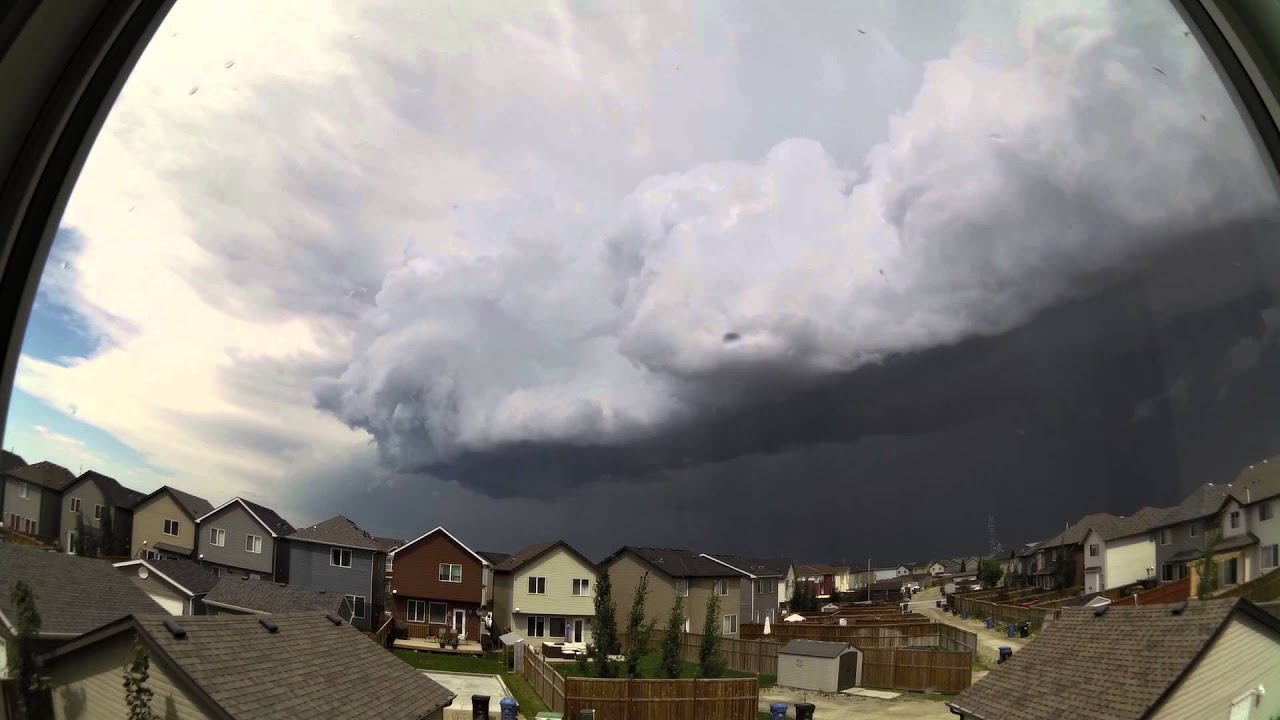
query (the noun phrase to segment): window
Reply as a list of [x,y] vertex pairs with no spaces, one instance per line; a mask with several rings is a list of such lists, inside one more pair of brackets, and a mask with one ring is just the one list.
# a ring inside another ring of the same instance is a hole
[[101,520],[103,516],[104,506],[100,504],[95,504],[94,515],[94,520]]
[[350,549],[340,548],[331,548],[330,561],[331,566],[346,568],[352,567],[352,553]]
[[439,580],[442,582],[460,583],[462,576],[462,566],[458,564],[441,563],[439,566]]
[[1183,563],[1177,566],[1177,579],[1186,579],[1189,575],[1189,569],[1187,564]]
[[1200,528],[1199,523],[1192,523],[1189,528],[1189,536],[1193,538],[1200,536]]
[[555,638],[564,638],[566,635],[566,620],[562,617],[554,617],[550,619],[550,629],[549,636]]
[[528,589],[528,594],[545,594],[546,578],[544,577],[540,577],[530,576],[527,581]]
[[1263,503],[1259,507],[1259,521],[1265,521],[1270,520],[1274,515],[1274,513],[1271,500]]
[[170,519],[164,519],[163,533],[178,538],[179,534],[180,525],[179,521]]
[[447,608],[445,603],[433,602],[429,603],[429,622],[435,624],[443,624],[446,622]]
[[688,579],[677,579],[675,582],[675,593],[677,597],[688,597]]
[[392,572],[393,568],[393,554],[387,554],[385,562],[385,572]]
[[225,530],[218,528],[210,528],[209,539],[210,544],[217,547],[225,547]]
[[545,618],[538,616],[530,616],[527,620],[527,637],[545,637]]
[[721,596],[726,596],[728,593],[728,584],[727,580],[716,580],[714,586],[714,594]]
[[346,595],[346,597],[351,604],[353,611],[353,619],[364,619],[366,615],[366,599],[364,596],[352,595]]
[[407,612],[406,617],[408,622],[421,623],[426,622],[426,617],[427,603],[422,600],[416,600],[410,599],[407,603]]
[[[149,560],[156,560],[160,559],[160,555],[158,552],[151,550],[145,550],[145,558]],[[216,574],[221,575],[220,568],[215,567]]]
[[262,550],[262,537],[258,535],[248,534],[246,537],[245,551],[251,553],[260,554]]
[[1161,529],[1159,532],[1159,544],[1163,546],[1171,544],[1172,540],[1172,534],[1170,529]]
[[71,497],[69,500],[69,508],[70,512],[75,513],[81,513],[81,502],[80,498],[75,497]]
[[1166,563],[1161,566],[1161,581],[1165,582],[1174,581],[1174,565],[1170,563]]
[[1089,557],[1098,557],[1099,553],[1099,545],[1095,543],[1089,545]]
[[1221,587],[1233,586],[1238,584],[1238,558],[1230,558],[1219,563],[1219,581]]
[[26,483],[20,482],[17,483],[18,487],[18,491],[19,497],[24,499],[28,499],[30,495],[29,485]]
[[1234,529],[1239,528],[1240,524],[1240,511],[1236,510],[1229,513],[1229,528]]
[[574,579],[572,582],[572,594],[575,596],[583,596],[588,595],[590,583],[589,579]]
[[758,579],[754,581],[754,593],[758,595],[767,593],[766,589],[767,585],[766,581]]
[[1261,548],[1261,564],[1263,568],[1274,568],[1280,566],[1280,544],[1273,544]]
[[725,615],[722,620],[722,633],[726,635],[736,634],[737,632],[738,615]]

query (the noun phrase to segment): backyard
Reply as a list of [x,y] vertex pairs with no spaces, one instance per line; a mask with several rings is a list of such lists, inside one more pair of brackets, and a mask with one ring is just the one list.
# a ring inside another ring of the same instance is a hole
[[409,650],[395,650],[394,653],[413,667],[425,670],[498,675],[510,690],[518,703],[522,714],[529,717],[547,709],[545,705],[523,677],[510,671],[504,667],[500,655],[492,653],[479,657],[437,653],[425,653]]
[[[649,655],[642,658],[638,667],[640,679],[661,679],[666,677],[661,668],[661,657],[657,655]],[[550,664],[562,677],[595,677],[593,668],[589,668],[589,672],[583,672],[576,662],[551,662]],[[721,677],[726,678],[743,678],[758,677],[760,689],[772,687],[776,684],[776,677],[769,675],[756,675],[752,673],[729,669],[725,669]],[[698,664],[690,662],[683,662],[680,678],[690,679],[698,677]]]

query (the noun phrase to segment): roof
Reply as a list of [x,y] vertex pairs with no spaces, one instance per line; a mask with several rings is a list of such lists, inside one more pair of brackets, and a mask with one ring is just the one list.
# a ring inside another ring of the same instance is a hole
[[499,563],[493,566],[493,572],[498,573],[511,572],[558,547],[566,550],[578,558],[589,567],[594,568],[594,564],[569,544],[562,540],[532,544],[517,551]]
[[217,585],[221,578],[212,569],[192,560],[182,559],[140,559],[114,563],[116,568],[128,568],[145,566],[162,580],[188,595],[201,595],[207,593]]
[[214,508],[211,503],[203,498],[169,486],[162,486],[139,500],[133,507],[135,508],[139,505],[163,493],[169,493],[174,499],[193,520],[198,519]]
[[470,547],[463,543],[447,530],[440,525],[432,530],[427,532],[411,541],[404,543],[393,551],[398,553],[426,538],[437,533],[442,533],[458,546],[469,553],[483,565],[491,565],[490,561],[473,551]]
[[1214,552],[1224,552],[1250,546],[1259,543],[1258,537],[1251,532],[1246,532],[1241,534],[1223,538],[1215,548]]
[[299,540],[340,546],[374,550],[383,550],[378,539],[366,532],[347,517],[339,515],[320,523],[299,529],[287,537],[292,540]]
[[255,580],[234,576],[224,576],[206,596],[204,601],[208,604],[261,613],[284,613],[302,611],[315,611],[338,614],[348,619],[351,614],[350,608],[344,608],[346,601],[344,594],[263,580]]
[[59,492],[76,480],[76,476],[64,467],[48,461],[42,461],[27,465],[9,470],[8,475]]
[[[795,567],[799,575],[803,569],[803,574],[812,575],[836,575],[848,573],[850,569],[848,566],[834,565],[818,563],[806,563]],[[884,570],[889,570],[896,569],[897,566],[886,568],[880,568]]]
[[1214,515],[1218,512],[1232,491],[1232,485],[1205,483],[1191,491],[1177,506],[1170,508],[1158,527],[1167,527]]
[[[135,633],[170,673],[181,675],[214,705],[238,720],[281,720],[304,717],[342,718],[350,720],[418,720],[448,705],[457,695],[374,643],[346,622],[336,625],[320,613],[301,613],[273,616],[274,633],[256,617],[229,615],[179,617],[144,615],[126,618],[47,654],[46,661],[55,664],[62,658],[91,651],[102,639],[126,632]],[[168,621],[186,632],[179,638],[166,627]]]
[[1174,615],[1169,604],[1128,607],[1111,605],[1101,616],[1086,608],[1063,608],[1060,619],[1046,626],[1042,634],[973,686],[961,692],[948,704],[981,720],[1045,720],[1064,717],[1087,717],[1102,720],[1125,720],[1145,717],[1177,683],[1207,647],[1233,613],[1244,612],[1259,620],[1280,638],[1280,621],[1245,600],[1227,599],[1192,603],[1179,615]]
[[21,456],[7,450],[0,450],[0,471],[6,471],[27,465],[27,463]]
[[[1230,486],[1230,494],[1242,504],[1250,504],[1274,497],[1280,496],[1280,457],[1267,459],[1245,468]],[[1276,459],[1277,463],[1269,463],[1270,459]]]
[[510,554],[506,553],[487,551],[478,551],[476,552],[492,565],[496,565],[503,562],[510,557]]
[[155,550],[178,555],[185,557],[193,555],[194,549],[187,548],[164,542],[155,542],[152,546]]
[[1176,515],[1178,508],[1163,508],[1143,507],[1130,516],[1119,516],[1108,513],[1096,513],[1087,515],[1058,535],[1038,545],[1037,549],[1069,545],[1077,545],[1083,542],[1090,530],[1097,532],[1104,540],[1108,540],[1141,534],[1166,525],[1169,517]]
[[238,504],[244,509],[265,529],[274,537],[290,536],[296,529],[273,510],[265,506],[244,499],[240,497],[236,497],[196,518],[197,523],[201,522],[210,516],[234,504]]
[[791,560],[779,558],[765,559],[758,559],[726,554],[703,555],[727,565],[735,569],[757,578],[768,577],[785,577],[792,566]]
[[848,642],[833,642],[795,639],[790,641],[777,651],[779,655],[785,654],[824,658],[836,658],[852,647]]
[[671,577],[743,577],[744,574],[721,563],[684,549],[659,548],[624,546],[600,563],[603,566],[622,553],[630,551],[658,570]]
[[374,536],[374,542],[378,545],[379,549],[389,553],[405,543],[403,539],[380,537]]
[[[95,482],[104,496],[105,504],[110,506],[124,508],[131,508],[147,495],[128,488],[120,484],[116,479],[92,470],[84,472],[76,479],[76,483],[87,480]],[[72,487],[68,484],[64,491]]]
[[0,542],[0,612],[6,623],[11,623],[15,617],[10,598],[12,585],[20,580],[28,584],[36,594],[36,606],[42,621],[41,635],[60,636],[78,635],[132,613],[160,613],[165,611],[140,588],[105,561]]

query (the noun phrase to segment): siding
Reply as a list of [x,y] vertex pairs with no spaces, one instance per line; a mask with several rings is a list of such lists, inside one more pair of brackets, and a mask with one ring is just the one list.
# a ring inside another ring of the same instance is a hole
[[[94,509],[97,504],[105,505],[105,499],[100,489],[96,483],[90,480],[74,483],[69,491],[64,491],[60,501],[59,518],[59,538],[62,543],[64,552],[70,550],[66,543],[67,533],[76,530],[78,514],[83,516],[83,523],[86,529],[95,529],[100,527],[100,521],[94,518]],[[81,513],[77,514],[70,510],[72,498],[79,498],[81,502]]]
[[381,592],[376,599],[373,593],[374,587],[372,578],[375,552],[369,550],[351,549],[351,568],[334,567],[330,563],[330,552],[335,546],[310,542],[290,540],[284,543],[288,550],[289,573],[291,584],[345,594],[358,595],[365,598],[367,605],[364,619],[354,618],[352,624],[361,629],[369,629],[371,617],[379,617],[383,608],[374,606],[375,600],[381,602]]
[[[560,546],[540,558],[521,567],[514,574],[513,607],[518,607],[526,614],[569,616],[594,616],[594,587],[597,577],[596,570]],[[545,595],[533,595],[528,592],[528,577],[546,577]],[[590,579],[591,587],[586,596],[572,596],[572,580],[576,578]],[[626,608],[630,608],[631,602],[627,601]]]
[[[1212,526],[1213,519],[1207,521],[1199,519],[1167,528],[1171,535],[1169,545],[1159,545],[1160,529],[1154,532],[1155,540],[1156,572],[1157,579],[1162,578],[1162,568],[1176,554],[1189,550],[1198,550],[1203,551],[1206,532],[1203,528],[1203,523]],[[1193,526],[1201,529],[1194,538],[1191,533]],[[1174,580],[1179,579],[1175,570]]]
[[839,665],[839,658],[822,658],[785,654],[779,653],[778,658],[778,668],[777,683],[782,686],[832,693],[837,692]]
[[1268,690],[1260,706],[1254,709],[1250,717],[1262,720],[1280,715],[1280,642],[1275,633],[1252,618],[1237,614],[1188,675],[1150,717],[1154,720],[1194,720],[1200,718],[1227,717],[1230,703],[1249,690],[1261,685]]
[[[57,530],[56,526],[46,526],[45,521],[41,514],[42,508],[42,501],[45,495],[41,486],[13,478],[6,477],[4,487],[4,522],[9,523],[9,514],[15,514],[39,523],[38,529],[41,534],[52,536],[56,534]],[[19,487],[27,484],[29,491],[29,497],[24,499],[19,495]]]
[[[142,557],[144,548],[151,549],[158,541],[194,551],[196,534],[195,522],[169,494],[166,492],[158,494],[135,509],[131,537],[131,552],[135,558]],[[179,520],[180,525],[178,538],[163,533],[165,519]]]
[[153,598],[165,598],[172,601],[182,602],[184,607],[184,615],[192,614],[191,609],[187,596],[173,588],[169,583],[159,579],[153,572],[146,578],[141,578],[138,573],[139,566],[126,566],[117,570],[129,578],[132,582]]
[[[268,580],[274,578],[274,563],[275,543],[268,530],[256,521],[237,501],[228,505],[216,513],[205,518],[200,524],[198,538],[198,553],[204,555],[204,561],[242,570],[265,574]],[[261,554],[246,552],[246,537],[250,534],[262,536]],[[212,528],[224,529],[226,535],[224,547],[213,546],[209,541],[209,533]]]
[[754,585],[756,581],[748,578],[741,581],[740,586],[740,612],[739,623],[753,621],[762,622],[768,613],[772,611],[769,616],[773,622],[778,619],[777,613],[779,593],[779,588],[785,581],[774,578],[763,578],[758,581],[764,584],[765,593],[756,594]]
[[[744,619],[739,615],[741,591],[740,585],[733,577],[719,578],[699,578],[689,578],[689,596],[686,600],[687,614],[690,620],[690,633],[703,634],[706,605],[712,594],[714,582],[721,579],[727,580],[728,595],[719,597],[720,605],[720,616],[738,614],[739,628]],[[738,633],[731,633],[729,637],[736,637]],[[630,600],[625,607],[629,609]]]
[[[482,599],[483,566],[468,550],[456,544],[445,533],[437,533],[397,552],[395,556],[393,587],[399,596],[455,601],[479,605]],[[443,582],[439,580],[439,563],[451,563],[462,565],[461,583]]]
[[[675,601],[675,593],[673,580],[665,574],[652,570],[651,566],[627,550],[601,569],[609,571],[612,588],[612,595],[616,609],[616,618],[619,628],[625,628],[634,593],[641,577],[647,572],[649,573],[648,587],[649,591],[646,601],[646,619],[654,620],[658,628],[663,628]],[[688,598],[685,598],[685,617],[689,616]]]
[[[128,714],[122,682],[122,669],[133,657],[133,633],[124,633],[55,663],[51,669],[51,684],[56,720],[92,720],[96,718],[126,718]],[[152,710],[166,720],[205,720],[217,716],[206,710],[201,702],[182,688],[166,669],[164,660],[152,654],[148,686],[153,690]]]
[[[1106,544],[1105,559],[1104,589],[1122,587],[1151,577],[1147,569],[1155,567],[1155,544],[1149,534],[1113,539]],[[1159,572],[1157,567],[1152,573]]]
[[519,630],[515,626],[513,616],[513,594],[512,589],[514,582],[514,576],[508,573],[494,575],[493,588],[493,594],[494,622],[500,634],[513,630]]
[[1230,513],[1242,510],[1238,502],[1234,498],[1230,498],[1225,504],[1218,518],[1220,528],[1222,532],[1222,537],[1227,538],[1242,534],[1246,532],[1248,528],[1248,524],[1245,520],[1245,513],[1241,512],[1241,520],[1238,527],[1233,530],[1230,526]]

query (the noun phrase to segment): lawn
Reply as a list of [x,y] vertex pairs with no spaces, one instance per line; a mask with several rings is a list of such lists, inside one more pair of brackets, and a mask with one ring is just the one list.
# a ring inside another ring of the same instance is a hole
[[420,669],[453,672],[499,675],[518,703],[522,714],[531,717],[547,708],[523,677],[507,671],[503,666],[500,655],[492,652],[483,657],[478,657],[438,653],[425,653],[409,650],[394,650],[395,654],[412,666]]
[[[649,655],[642,658],[639,665],[639,674],[641,678],[650,679],[660,679],[666,677],[661,668],[661,657],[656,655]],[[776,677],[769,675],[761,675],[757,676],[752,673],[726,669],[721,677],[728,678],[739,678],[758,677],[760,689],[773,687],[776,683]],[[551,663],[558,673],[565,677],[594,677],[592,669],[587,673],[583,673],[576,662],[557,662]],[[683,662],[680,678],[694,678],[698,676],[698,667],[696,663]],[[625,670],[625,666],[620,669]]]

